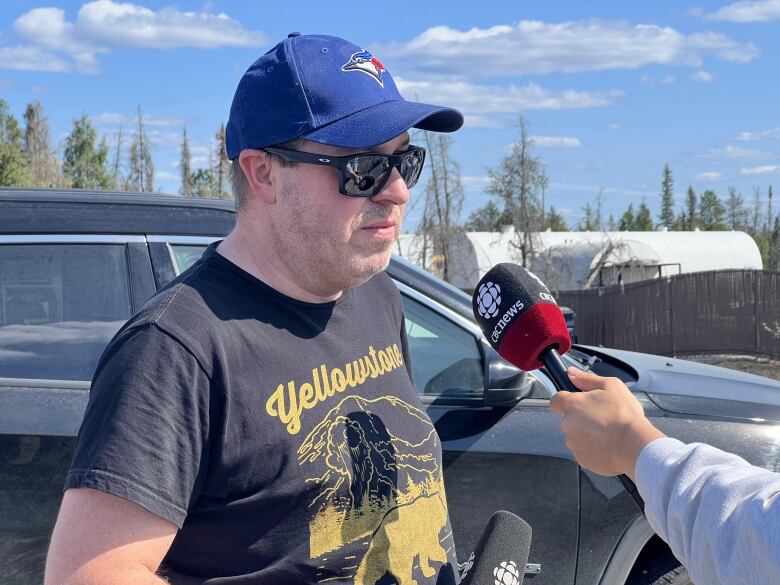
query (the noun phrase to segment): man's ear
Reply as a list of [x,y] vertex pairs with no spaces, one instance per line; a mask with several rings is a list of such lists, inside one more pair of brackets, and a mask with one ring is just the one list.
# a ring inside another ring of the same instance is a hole
[[239,156],[239,164],[247,180],[247,183],[251,193],[261,201],[268,204],[274,203],[276,198],[273,186],[273,180],[272,173],[273,167],[272,160],[269,154],[261,150],[244,149]]

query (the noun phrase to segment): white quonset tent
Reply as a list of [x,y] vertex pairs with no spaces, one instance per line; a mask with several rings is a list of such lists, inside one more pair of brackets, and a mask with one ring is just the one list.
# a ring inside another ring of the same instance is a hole
[[[533,235],[534,255],[533,270],[551,289],[566,290],[633,282],[675,274],[724,269],[762,269],[762,262],[759,250],[752,237],[743,232],[731,231],[709,232],[698,231],[688,232],[659,231],[655,232],[541,232]],[[490,267],[500,262],[519,262],[520,254],[514,243],[518,241],[512,228],[499,232],[466,232],[458,235],[449,246],[449,267],[450,281],[459,288],[470,290]],[[424,256],[422,236],[404,234],[400,237],[395,252],[424,268],[438,272],[441,260],[433,256],[429,249]]]

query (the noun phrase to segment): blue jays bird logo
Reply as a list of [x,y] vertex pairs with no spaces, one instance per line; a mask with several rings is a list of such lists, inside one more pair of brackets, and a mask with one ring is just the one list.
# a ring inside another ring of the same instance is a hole
[[384,88],[382,76],[386,70],[383,64],[369,52],[364,50],[353,54],[348,62],[341,67],[341,70],[346,72],[353,71],[360,71],[369,75],[373,78]]

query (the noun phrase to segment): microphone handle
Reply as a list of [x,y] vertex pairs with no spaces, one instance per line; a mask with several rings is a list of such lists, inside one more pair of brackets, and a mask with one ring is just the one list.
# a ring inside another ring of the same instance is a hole
[[[539,357],[540,360],[553,380],[557,389],[566,391],[579,392],[579,389],[571,382],[566,371],[566,367],[560,355],[557,350],[557,346],[553,345],[543,350]],[[644,502],[640,495],[636,486],[626,475],[620,474],[618,478],[641,511],[644,513]]]

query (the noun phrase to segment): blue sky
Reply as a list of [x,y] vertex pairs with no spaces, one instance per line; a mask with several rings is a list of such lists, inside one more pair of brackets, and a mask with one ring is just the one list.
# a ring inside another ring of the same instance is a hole
[[[466,187],[465,214],[487,202],[485,168],[497,165],[517,135],[516,119],[523,114],[535,139],[535,152],[545,164],[551,180],[546,201],[563,211],[570,224],[580,220],[582,207],[604,189],[604,214],[617,213],[644,198],[654,212],[658,209],[662,167],[668,162],[674,173],[678,207],[689,184],[699,192],[711,187],[723,198],[732,185],[751,201],[756,187],[764,199],[768,185],[780,186],[780,0],[728,2],[509,1],[393,3],[373,4],[306,2],[114,2],[68,2],[5,0],[0,7],[0,94],[20,118],[28,101],[40,100],[49,118],[54,145],[60,146],[75,117],[89,115],[101,133],[112,139],[121,121],[127,133],[132,127],[137,106],[142,106],[153,142],[158,188],[174,193],[179,189],[178,151],[183,124],[188,127],[196,166],[205,165],[217,126],[225,121],[237,80],[254,59],[291,31],[340,35],[372,51],[388,68],[407,97],[460,108],[466,116],[466,126],[454,136],[453,153],[461,167]],[[406,228],[413,228],[419,211],[412,209]]]

